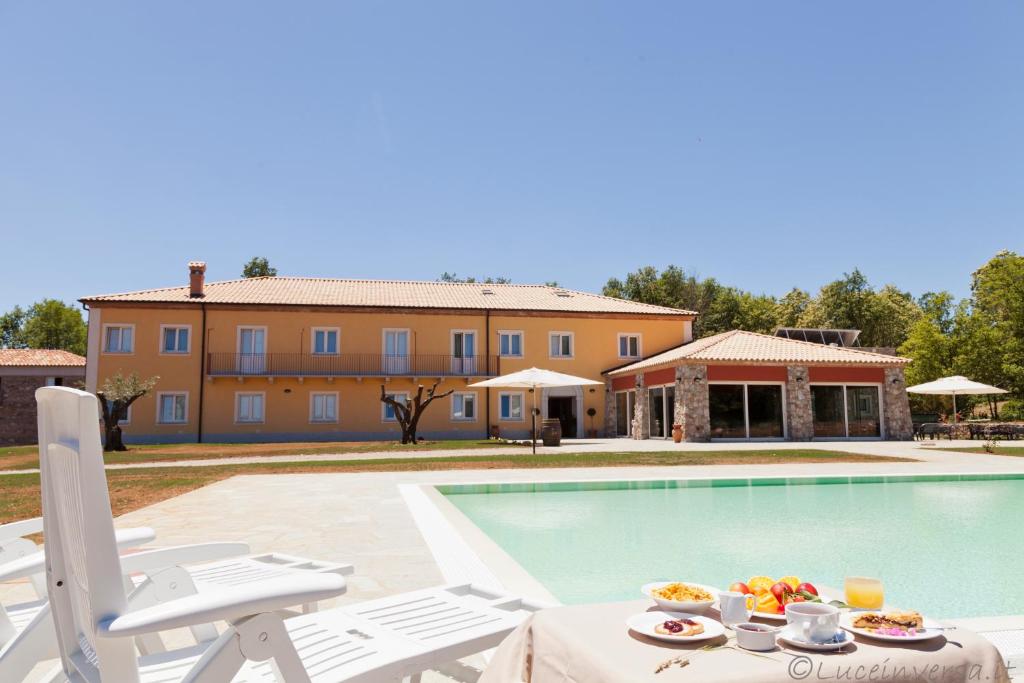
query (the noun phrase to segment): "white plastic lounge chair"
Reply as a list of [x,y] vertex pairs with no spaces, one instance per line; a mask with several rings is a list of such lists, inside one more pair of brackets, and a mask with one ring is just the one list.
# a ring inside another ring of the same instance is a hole
[[[28,578],[36,593],[36,599],[6,606],[0,604],[0,681],[18,681],[23,679],[38,662],[58,657],[46,594],[43,552],[35,543],[24,537],[44,531],[42,517],[0,525],[0,581]],[[140,527],[116,531],[116,543],[119,550],[136,548],[153,540],[156,534],[151,528]]]
[[[188,595],[142,609],[130,609],[121,578],[123,569],[115,544],[99,438],[95,396],[70,388],[48,387],[37,390],[48,589],[63,672],[72,683],[210,683],[277,680],[288,683],[365,683],[395,680],[496,646],[536,605],[469,585],[430,589],[348,607],[283,618],[279,609],[336,596],[344,589],[344,579],[334,574],[307,574],[301,582],[282,577],[240,586],[225,586],[212,595]],[[181,650],[137,657],[132,638],[217,621],[226,621],[229,627],[214,640]]]

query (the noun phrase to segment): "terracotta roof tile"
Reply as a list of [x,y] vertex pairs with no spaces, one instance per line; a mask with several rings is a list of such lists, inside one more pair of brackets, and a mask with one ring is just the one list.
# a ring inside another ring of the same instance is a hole
[[693,312],[623,300],[590,293],[542,285],[462,283],[415,281],[357,280],[276,276],[206,283],[203,298],[191,298],[188,286],[84,297],[81,302],[93,304],[108,302],[168,303],[197,304],[201,302],[225,304],[268,305],[346,306],[360,307],[525,310],[591,313],[664,315],[697,315]]
[[607,372],[613,376],[627,374],[643,369],[680,364],[727,363],[772,363],[826,365],[862,365],[866,366],[901,365],[908,363],[909,359],[851,348],[837,347],[738,330],[728,332],[700,339],[666,351],[629,365]]
[[85,366],[87,358],[67,351],[43,349],[0,349],[0,366],[22,366],[26,367],[53,366],[64,367]]

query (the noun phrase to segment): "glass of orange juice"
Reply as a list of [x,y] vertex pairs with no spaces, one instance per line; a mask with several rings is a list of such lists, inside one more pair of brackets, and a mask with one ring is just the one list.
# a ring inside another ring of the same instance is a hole
[[882,582],[878,579],[863,577],[845,577],[845,593],[846,601],[851,607],[865,609],[882,609],[884,602],[884,594]]

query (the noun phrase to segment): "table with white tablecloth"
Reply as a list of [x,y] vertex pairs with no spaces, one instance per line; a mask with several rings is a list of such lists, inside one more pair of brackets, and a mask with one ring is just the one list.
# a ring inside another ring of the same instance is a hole
[[[551,608],[532,615],[500,645],[479,683],[639,683],[646,682],[669,683],[697,682],[704,683],[791,683],[795,681],[915,681],[951,683],[962,681],[987,681],[1002,683],[1010,681],[1005,664],[996,648],[981,636],[966,629],[951,630],[934,639],[917,642],[884,642],[851,635],[852,642],[839,652],[811,652],[784,645],[768,653],[753,653],[736,647],[730,631],[714,640],[687,644],[663,642],[629,631],[625,623],[628,617],[653,608],[648,600]],[[660,666],[678,657],[688,661],[685,666],[673,664],[656,673]],[[720,618],[713,609],[706,616]]]

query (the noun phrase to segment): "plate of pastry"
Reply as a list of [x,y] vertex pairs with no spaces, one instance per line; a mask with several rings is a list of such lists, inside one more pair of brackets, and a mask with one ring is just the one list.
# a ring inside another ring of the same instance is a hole
[[632,616],[625,622],[631,631],[666,642],[694,642],[712,639],[725,634],[725,628],[721,623],[707,617],[685,612],[647,611]]
[[926,619],[919,612],[906,610],[891,610],[887,611],[854,611],[841,615],[840,626],[851,633],[878,640],[900,642],[911,642],[927,640],[938,637],[943,634],[944,629],[939,623]]

